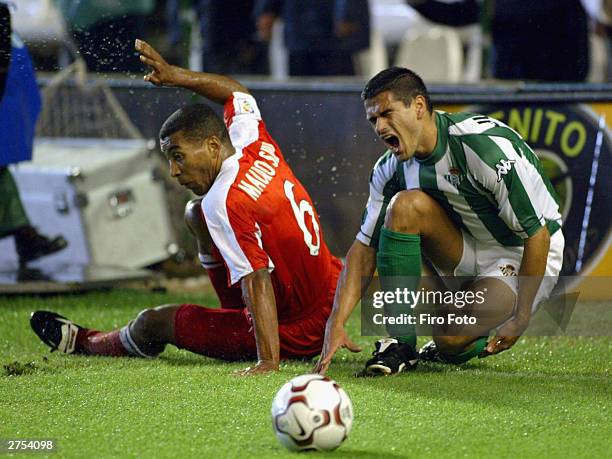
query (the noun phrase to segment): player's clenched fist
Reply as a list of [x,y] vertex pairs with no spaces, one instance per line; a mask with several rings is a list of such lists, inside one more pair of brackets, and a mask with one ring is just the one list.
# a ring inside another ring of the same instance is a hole
[[165,60],[153,47],[143,40],[136,39],[135,44],[135,48],[140,54],[140,61],[150,67],[151,71],[144,76],[144,80],[159,86],[172,86],[177,85],[180,71],[181,68],[168,64]]

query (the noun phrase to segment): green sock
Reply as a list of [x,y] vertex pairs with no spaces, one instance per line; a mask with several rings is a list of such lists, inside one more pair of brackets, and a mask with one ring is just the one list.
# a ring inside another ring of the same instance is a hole
[[[386,292],[406,289],[413,292],[419,287],[421,272],[421,252],[419,235],[394,232],[382,227],[379,243],[379,249],[377,253],[377,267],[382,290]],[[386,329],[390,336],[394,336],[400,343],[416,346],[416,326],[407,324],[399,325],[388,325]],[[404,303],[385,304],[385,313],[387,317],[398,316],[403,313],[412,313],[412,309]]]
[[478,338],[472,343],[463,351],[460,353],[452,355],[444,354],[441,353],[441,357],[449,363],[456,364],[460,364],[464,363],[473,358],[477,356],[483,351],[487,344],[488,336],[483,336]]

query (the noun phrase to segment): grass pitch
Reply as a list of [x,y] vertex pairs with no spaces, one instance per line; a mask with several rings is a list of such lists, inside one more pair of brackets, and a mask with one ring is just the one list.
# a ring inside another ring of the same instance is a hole
[[[293,456],[278,443],[272,431],[269,410],[274,393],[290,378],[310,371],[313,364],[298,362],[284,363],[280,374],[247,378],[234,377],[231,371],[245,367],[245,363],[222,363],[170,347],[157,360],[51,355],[30,329],[28,321],[30,311],[43,308],[59,312],[85,326],[107,329],[122,326],[143,308],[166,303],[195,302],[208,305],[217,303],[214,297],[118,290],[91,294],[47,297],[0,297],[0,413],[0,438],[52,438],[58,446],[52,457],[277,457]],[[510,352],[458,366],[420,365],[416,372],[385,378],[354,378],[371,348],[372,339],[359,337],[359,318],[355,315],[348,326],[351,334],[366,350],[354,355],[342,350],[328,374],[347,390],[354,404],[355,418],[350,438],[334,453],[308,453],[308,457],[605,457],[610,455],[612,432],[609,412],[612,407],[611,366],[612,338],[523,338]]]

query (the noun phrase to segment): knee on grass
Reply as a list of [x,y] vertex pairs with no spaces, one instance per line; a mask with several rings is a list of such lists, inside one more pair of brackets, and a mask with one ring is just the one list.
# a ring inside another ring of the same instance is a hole
[[130,326],[130,334],[136,345],[147,355],[156,356],[164,350],[166,344],[172,341],[174,313],[173,305],[170,305],[147,309],[140,312]]

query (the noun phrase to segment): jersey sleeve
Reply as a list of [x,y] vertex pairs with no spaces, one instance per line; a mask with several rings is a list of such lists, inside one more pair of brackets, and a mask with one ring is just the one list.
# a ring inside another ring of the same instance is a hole
[[260,269],[274,270],[274,266],[270,258],[263,248],[261,237],[261,230],[252,213],[241,201],[232,200],[229,196],[225,203],[214,202],[214,200],[202,200],[202,206],[209,232],[227,267],[230,278],[229,282],[232,286],[249,274]]
[[259,127],[262,120],[260,112],[255,99],[252,95],[240,92],[234,92],[232,96],[226,102],[224,108],[224,121],[229,133],[230,139],[234,147],[242,149],[257,141],[260,136]]
[[523,239],[528,238],[546,224],[544,209],[539,209],[535,186],[528,170],[532,166],[521,152],[521,144],[525,142],[519,138],[511,140],[507,137],[493,135],[481,134],[463,137],[465,155],[469,167],[469,171],[473,178],[492,194],[498,207],[500,217],[513,232]]
[[377,248],[380,235],[380,231],[383,226],[387,207],[391,199],[401,188],[398,178],[398,165],[397,161],[389,151],[379,159],[374,167],[370,178],[369,189],[369,197],[365,208],[363,212],[360,230],[356,237],[357,240],[370,247]]

